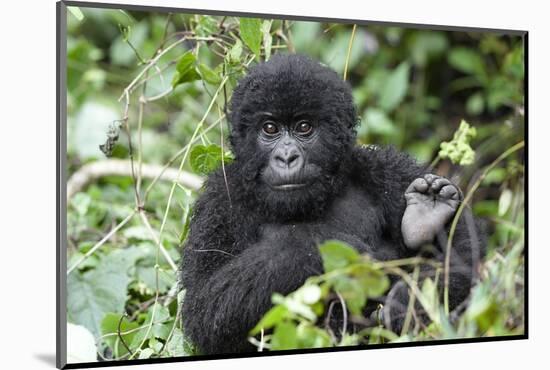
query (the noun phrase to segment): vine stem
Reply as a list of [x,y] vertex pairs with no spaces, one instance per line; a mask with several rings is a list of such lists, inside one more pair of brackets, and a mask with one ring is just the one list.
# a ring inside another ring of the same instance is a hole
[[129,222],[136,213],[136,210],[131,213],[97,243],[80,259],[70,267],[67,271],[67,275],[68,275],[95,252],[98,249],[112,236],[119,230],[127,223]]
[[139,214],[142,221],[148,230],[156,245],[157,244],[158,245],[161,252],[173,271],[177,272],[177,267],[175,263],[165,248],[155,234],[143,210],[140,210]]
[[449,290],[450,268],[450,255],[454,236],[459,219],[464,209],[471,199],[474,193],[481,184],[483,180],[494,167],[511,154],[519,150],[524,147],[525,143],[521,141],[508,149],[504,152],[489,165],[485,169],[472,186],[461,203],[452,222],[446,247],[444,267],[444,308],[447,315],[449,314]]
[[156,65],[156,64],[161,57],[176,46],[190,39],[198,41],[214,41],[216,38],[206,37],[193,37],[185,36],[171,44],[159,53],[152,59],[149,62],[141,71],[124,90],[122,94],[119,98],[119,101],[123,99],[125,95],[129,93],[133,88],[135,84],[139,82],[142,76],[151,68]]
[[354,38],[357,26],[358,25],[354,24],[352,30],[352,31],[348,45],[347,55],[346,57],[343,75],[343,80],[346,81],[349,62],[350,57]]
[[[198,138],[190,141],[181,149],[171,157],[168,161],[162,168],[162,169],[145,190],[143,198],[145,202],[149,193],[157,182],[161,179],[166,170],[168,170],[173,162],[180,156],[188,150],[188,148],[198,140]],[[225,118],[225,114],[210,125],[203,130],[203,134],[204,134],[212,129],[217,126],[219,122]],[[177,182],[177,179],[173,180]]]

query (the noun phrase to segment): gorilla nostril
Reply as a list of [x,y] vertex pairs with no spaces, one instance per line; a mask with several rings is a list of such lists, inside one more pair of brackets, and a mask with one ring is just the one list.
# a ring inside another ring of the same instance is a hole
[[287,167],[289,168],[294,166],[299,163],[299,161],[300,155],[296,153],[279,153],[281,154],[277,154],[273,157],[276,163],[279,167]]
[[299,155],[294,153],[289,156],[287,160],[287,165],[290,167],[298,163]]

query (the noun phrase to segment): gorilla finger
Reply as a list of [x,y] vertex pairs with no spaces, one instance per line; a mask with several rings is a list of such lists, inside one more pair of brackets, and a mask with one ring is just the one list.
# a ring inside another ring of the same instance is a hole
[[459,200],[460,198],[459,192],[457,188],[453,185],[449,183],[448,185],[443,186],[439,192],[439,195],[443,198],[448,199]]
[[405,194],[413,193],[417,192],[424,193],[428,190],[428,184],[425,179],[421,178],[417,178],[411,183],[405,192]]
[[451,182],[447,179],[443,177],[439,177],[432,182],[431,187],[436,193],[445,186],[447,185],[451,185]]
[[431,185],[433,181],[439,178],[439,176],[434,174],[426,174],[425,173],[424,178],[429,185]]

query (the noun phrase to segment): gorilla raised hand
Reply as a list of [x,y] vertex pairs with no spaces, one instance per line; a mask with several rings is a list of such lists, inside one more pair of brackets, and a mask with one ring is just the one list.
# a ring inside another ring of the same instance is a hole
[[[339,239],[377,260],[387,260],[421,255],[443,261],[448,226],[461,199],[459,189],[444,178],[429,174],[411,158],[390,148],[358,147],[354,145],[357,118],[349,86],[333,71],[306,57],[295,55],[276,55],[270,61],[254,67],[239,83],[232,97],[230,118],[232,126],[230,141],[236,158],[234,162],[210,175],[203,191],[196,203],[187,242],[184,248],[181,268],[183,285],[186,289],[182,312],[185,335],[205,354],[253,351],[254,347],[247,343],[247,334],[271,306],[271,295],[275,292],[286,294],[298,289],[308,277],[324,272],[317,245],[328,239]],[[482,249],[473,223],[467,209],[459,221],[453,240],[449,298],[451,309],[462,302],[468,295]],[[409,302],[408,288],[396,278],[384,304],[384,321],[392,330],[400,330]],[[421,266],[422,277],[435,275],[431,266]],[[364,315],[369,315],[374,308],[368,307]]]
[[402,231],[404,242],[409,248],[416,249],[433,241],[436,234],[442,230],[447,223],[454,215],[460,202],[461,198],[459,189],[448,180],[442,177],[427,173],[424,177],[414,180],[405,192],[405,197],[407,201],[407,206],[402,221]]

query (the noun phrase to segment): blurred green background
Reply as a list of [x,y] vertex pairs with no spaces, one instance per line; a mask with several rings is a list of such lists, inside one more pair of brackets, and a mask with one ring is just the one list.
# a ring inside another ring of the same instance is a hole
[[[177,169],[183,154],[182,170],[201,176],[231,157],[226,137],[229,128],[222,112],[239,77],[246,73],[246,67],[281,51],[308,54],[333,68],[350,82],[361,121],[358,131],[359,144],[390,144],[433,166],[439,174],[452,178],[465,190],[508,148],[524,139],[524,46],[522,37],[495,32],[446,32],[387,26],[346,24],[273,20],[245,20],[232,17],[78,8],[71,8],[67,15],[68,174],[70,178],[87,165],[121,159],[163,168],[179,151],[181,155],[169,166]],[[118,359],[192,355],[192,345],[185,342],[177,314],[179,297],[176,274],[168,261],[178,264],[180,247],[185,238],[189,217],[197,191],[162,179],[151,186],[152,176],[140,178],[138,206],[134,177],[114,170],[76,187],[68,202],[68,322],[85,327],[92,335],[99,358]],[[473,212],[487,221],[489,251],[481,270],[482,282],[475,303],[477,311],[466,320],[469,329],[458,334],[470,336],[517,334],[523,332],[524,156],[520,149],[502,160],[485,177],[473,197]],[[476,159],[469,165],[456,164],[448,158],[437,157],[442,142],[451,140],[462,119],[478,131],[470,143]],[[443,338],[449,333],[433,328],[407,340]],[[98,242],[123,221],[123,226],[98,247]],[[91,353],[75,355],[75,361],[93,360]],[[128,94],[128,104],[123,93],[128,86],[135,87]],[[169,257],[158,251],[158,239]],[[99,145],[110,147],[105,155]],[[193,138],[189,151],[183,150]]]

